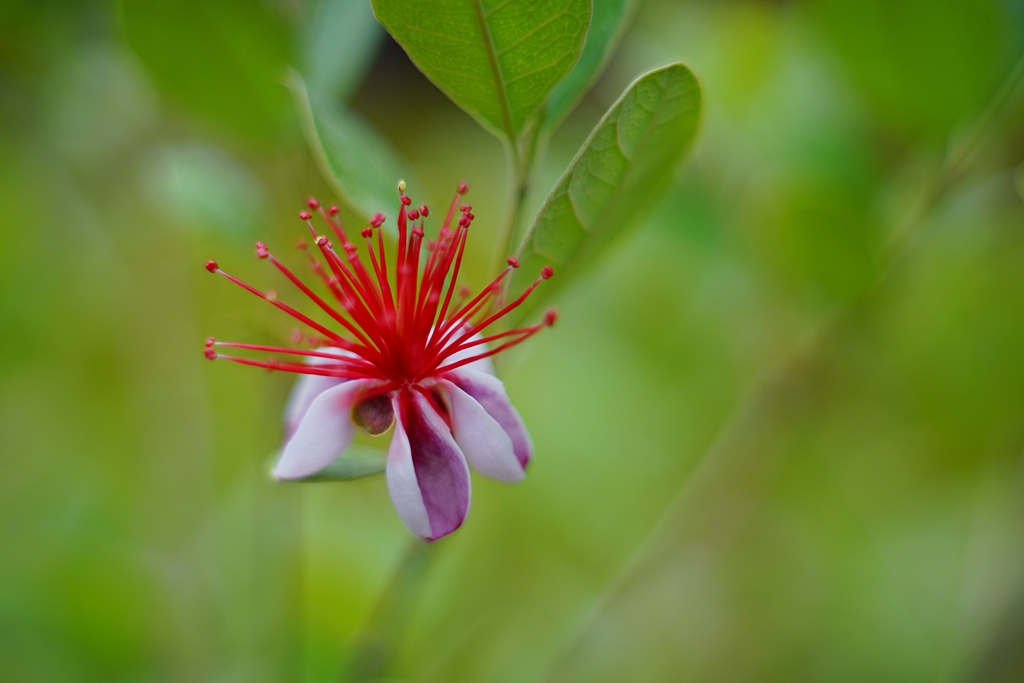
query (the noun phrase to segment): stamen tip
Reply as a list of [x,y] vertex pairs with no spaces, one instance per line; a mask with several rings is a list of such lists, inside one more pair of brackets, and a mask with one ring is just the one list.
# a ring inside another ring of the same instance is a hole
[[426,204],[423,204],[419,206],[419,211],[422,216],[425,217],[429,216],[429,210]]
[[401,204],[405,206],[407,206],[411,205],[412,200],[406,195],[402,194],[400,197]]
[[320,208],[320,204],[315,198],[311,197],[307,201],[307,205],[310,210],[316,210]]
[[558,315],[556,309],[549,309],[544,316],[544,324],[549,327],[553,326],[557,320]]
[[365,227],[367,228],[362,229],[361,234],[364,238],[369,238],[371,237],[373,232],[373,228],[371,227]]
[[418,210],[417,209],[413,209],[408,212],[408,216],[410,220],[414,220],[418,219],[420,214]]
[[469,191],[469,187],[466,182],[460,182],[458,186],[458,194],[463,195]]
[[265,259],[269,257],[269,252],[265,244],[266,243],[258,242],[256,244],[256,252],[259,259]]
[[398,192],[399,190],[400,194],[404,194],[406,187],[406,183],[404,179],[400,179],[397,184]]
[[549,265],[545,265],[541,270],[541,278],[545,280],[550,279],[553,275],[553,268]]
[[216,342],[215,337],[211,336],[210,335],[205,342],[205,347],[208,348],[212,347]]
[[299,213],[299,215],[300,219],[306,221],[310,220],[312,218],[312,214],[307,211],[303,211]]
[[206,270],[212,273],[216,272],[219,268],[217,261],[213,260],[208,260],[205,265]]
[[507,260],[508,265],[513,268],[518,268],[520,265],[518,260],[514,257],[510,256]]
[[208,360],[212,360],[216,359],[218,355],[216,351],[212,348],[207,347],[204,351],[204,355]]
[[386,216],[382,213],[377,212],[373,217],[370,222],[371,226],[375,228],[379,227],[386,221]]

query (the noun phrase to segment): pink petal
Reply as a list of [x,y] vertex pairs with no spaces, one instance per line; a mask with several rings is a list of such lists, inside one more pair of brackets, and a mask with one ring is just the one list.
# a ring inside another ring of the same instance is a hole
[[[326,390],[350,380],[346,379],[315,375],[302,375],[295,383],[284,410],[286,438],[290,438],[294,433],[302,419],[315,399]],[[351,352],[335,347],[321,347],[316,351],[341,356],[355,356]],[[320,366],[332,363],[330,359],[319,357],[309,357],[306,364],[313,366]]]
[[397,512],[411,532],[426,540],[434,540],[454,531],[462,524],[468,512],[470,500],[470,486],[469,471],[462,453],[443,419],[424,397],[416,391],[402,391],[393,401],[397,422],[387,457],[387,479],[389,491]]
[[292,436],[285,445],[282,455],[274,470],[274,476],[280,479],[298,479],[318,472],[339,457],[352,441],[356,429],[350,418],[350,412],[356,396],[368,384],[363,381],[349,381],[324,391],[312,402]]
[[451,411],[453,436],[470,464],[477,470],[483,474],[502,481],[513,482],[521,480],[525,474],[523,465],[515,455],[512,440],[503,428],[483,407],[478,401],[450,381],[441,381],[447,392]]
[[511,440],[515,456],[524,469],[532,457],[533,451],[532,441],[520,416],[509,400],[502,382],[492,375],[471,369],[467,366],[448,373],[447,378],[479,403],[483,408],[503,429]]

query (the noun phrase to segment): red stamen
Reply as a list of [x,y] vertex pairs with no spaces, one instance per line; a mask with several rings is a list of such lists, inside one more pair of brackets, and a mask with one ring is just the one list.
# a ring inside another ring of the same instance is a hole
[[[472,339],[523,302],[541,282],[553,276],[553,268],[545,265],[538,278],[508,305],[501,305],[501,284],[511,270],[520,266],[518,259],[510,256],[503,271],[475,296],[458,282],[470,226],[475,218],[471,205],[459,203],[469,186],[460,182],[436,239],[426,240],[424,219],[431,214],[426,204],[414,208],[400,181],[397,255],[394,265],[394,293],[390,283],[383,231],[379,231],[375,245],[372,232],[384,225],[385,215],[377,213],[359,233],[366,241],[370,268],[363,262],[358,250],[347,238],[336,206],[325,208],[314,198],[307,199],[308,210],[301,213],[327,265],[327,269],[302,240],[297,245],[306,252],[313,272],[342,304],[340,309],[326,302],[273,255],[262,241],[255,244],[257,257],[268,260],[303,294],[355,339],[345,338],[277,299],[276,291],[262,291],[221,270],[216,261],[209,261],[205,267],[268,301],[312,331],[308,336],[299,331],[292,337],[295,344],[331,345],[350,353],[341,357],[325,351],[205,340],[204,355],[273,370],[346,378],[372,379],[381,382],[374,391],[391,392],[407,387],[420,392],[434,404],[438,399],[428,387],[417,383],[509,348],[556,321],[555,311],[548,311],[540,323]],[[266,361],[216,353],[219,346],[277,354]],[[340,241],[341,249],[336,251],[328,237],[317,233],[312,212],[318,212]],[[454,354],[473,349],[481,351],[466,359],[444,364]],[[280,361],[276,355],[320,360],[316,364]],[[424,242],[428,244],[422,271],[419,264]],[[455,226],[451,226],[457,207],[461,213]],[[496,349],[485,348],[492,343],[501,343]],[[445,407],[437,405],[442,415]]]

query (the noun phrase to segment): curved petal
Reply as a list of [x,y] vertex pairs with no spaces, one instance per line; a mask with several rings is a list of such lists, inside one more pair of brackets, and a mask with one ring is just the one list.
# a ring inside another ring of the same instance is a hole
[[[299,424],[313,402],[319,395],[328,389],[350,380],[343,378],[339,378],[316,375],[302,375],[296,382],[285,406],[284,413],[286,438],[290,438],[295,432]],[[348,351],[335,347],[322,347],[315,350],[321,353],[327,353],[341,357],[356,355]],[[308,358],[306,365],[320,366],[332,363],[330,359],[315,356]]]
[[503,428],[483,407],[479,402],[452,382],[444,379],[441,383],[447,392],[451,411],[453,436],[466,458],[473,467],[484,475],[506,482],[515,482],[521,480],[525,474],[523,465],[515,455],[512,440]]
[[470,499],[469,471],[462,453],[443,419],[422,395],[414,391],[404,391],[392,400],[397,421],[387,458],[387,483],[392,500],[401,519],[414,534],[426,540],[435,540],[457,529],[468,514]]
[[285,445],[282,455],[273,472],[278,479],[298,479],[314,474],[334,461],[352,441],[356,429],[350,418],[350,412],[356,396],[368,384],[363,381],[349,381],[322,392],[312,403],[301,420],[294,434]]
[[509,400],[502,382],[495,376],[469,369],[468,365],[447,374],[447,378],[479,403],[483,408],[503,429],[511,440],[515,455],[524,469],[533,456],[533,443],[520,416]]

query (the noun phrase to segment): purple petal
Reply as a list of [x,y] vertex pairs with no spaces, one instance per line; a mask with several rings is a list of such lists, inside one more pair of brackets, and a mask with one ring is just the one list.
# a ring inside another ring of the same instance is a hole
[[504,430],[511,440],[515,455],[524,469],[533,455],[533,444],[521,418],[509,400],[502,382],[492,375],[462,367],[446,375],[450,380],[480,404],[483,408]]
[[[350,380],[343,378],[339,378],[316,375],[302,375],[295,383],[284,410],[286,438],[290,438],[295,432],[299,424],[313,402],[324,391]],[[333,354],[342,357],[356,355],[336,347],[317,348],[317,352]],[[313,366],[320,366],[332,363],[330,359],[319,357],[309,357],[306,364]]]
[[512,440],[501,425],[488,413],[478,401],[450,381],[441,381],[448,395],[452,419],[452,432],[455,440],[471,465],[482,474],[502,481],[513,482],[521,480],[525,473],[522,464],[514,453]]
[[434,540],[454,531],[462,524],[468,512],[470,500],[470,486],[469,471],[462,453],[452,436],[447,425],[434,408],[419,392],[403,391],[393,401],[397,421],[387,458],[387,480],[390,494],[399,516],[414,534],[426,540]]
[[356,432],[350,417],[351,408],[357,395],[368,383],[361,381],[350,381],[322,392],[312,403],[301,420],[295,432],[285,445],[282,455],[273,473],[279,479],[296,479],[308,476],[322,469],[335,460],[350,444]]

